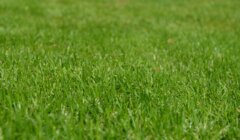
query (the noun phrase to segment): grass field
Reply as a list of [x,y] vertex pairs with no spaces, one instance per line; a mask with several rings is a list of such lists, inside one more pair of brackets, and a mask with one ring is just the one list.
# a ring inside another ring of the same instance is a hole
[[0,140],[19,139],[169,139],[240,139],[240,8],[240,0],[234,0],[0,0]]

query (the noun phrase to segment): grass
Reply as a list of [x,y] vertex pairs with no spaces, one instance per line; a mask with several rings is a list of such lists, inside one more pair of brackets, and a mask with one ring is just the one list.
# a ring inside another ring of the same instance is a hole
[[0,0],[0,139],[131,139],[240,139],[240,134],[240,49],[240,0],[149,0],[54,0]]

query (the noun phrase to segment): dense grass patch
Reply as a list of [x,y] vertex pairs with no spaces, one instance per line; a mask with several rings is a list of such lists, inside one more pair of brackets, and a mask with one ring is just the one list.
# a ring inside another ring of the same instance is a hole
[[0,139],[117,139],[240,139],[240,72],[240,17],[240,0],[147,0],[59,0],[0,0]]

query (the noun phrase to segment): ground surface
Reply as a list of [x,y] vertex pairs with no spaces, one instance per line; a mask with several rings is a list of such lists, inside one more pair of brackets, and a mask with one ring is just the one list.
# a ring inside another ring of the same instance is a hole
[[132,139],[236,139],[240,139],[240,23],[240,0],[234,0],[40,0],[0,0],[0,139],[74,139],[78,138],[101,139],[127,138]]

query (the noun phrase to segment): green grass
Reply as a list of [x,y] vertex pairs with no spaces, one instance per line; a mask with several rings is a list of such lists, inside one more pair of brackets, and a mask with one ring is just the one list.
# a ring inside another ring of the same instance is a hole
[[0,0],[0,140],[17,139],[240,139],[240,17],[240,0],[17,0]]

